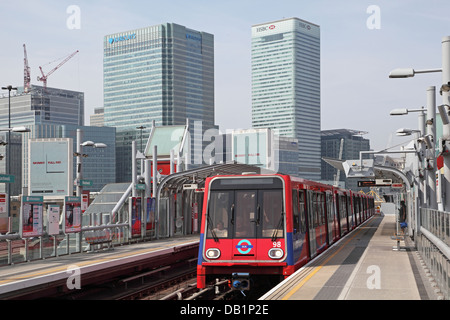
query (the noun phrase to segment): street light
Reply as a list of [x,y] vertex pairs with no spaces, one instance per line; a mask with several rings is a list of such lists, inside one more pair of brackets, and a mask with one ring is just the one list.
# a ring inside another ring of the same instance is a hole
[[425,112],[424,107],[420,108],[422,109],[406,109],[408,108],[395,109],[391,110],[390,115],[394,116],[399,115],[405,115],[409,113],[410,112]]
[[76,152],[74,152],[74,156],[76,156],[77,160],[77,169],[76,178],[77,182],[76,191],[76,196],[80,197],[82,194],[82,185],[81,187],[82,174],[81,170],[82,164],[82,159],[83,157],[87,157],[87,154],[83,154],[82,151],[82,147],[105,148],[107,147],[107,145],[103,143],[96,143],[92,141],[88,141],[82,142],[82,131],[81,129],[77,129],[77,131]]
[[142,147],[142,135],[143,129],[146,129],[146,127],[145,127],[141,125],[141,126],[135,128],[140,130],[140,151],[143,152]]
[[[11,91],[13,90],[17,91],[19,89],[16,87],[12,87],[12,85],[9,85],[5,87],[2,87],[2,90],[8,90],[8,128],[11,128]],[[8,175],[11,167],[11,162],[10,141],[10,132],[12,131],[8,131],[8,137],[7,154],[8,158],[6,166],[6,172]],[[8,218],[11,216],[10,211],[10,185],[8,182],[6,185],[6,189],[8,196],[8,202],[7,206]]]
[[442,72],[442,69],[432,69],[416,70],[412,68],[397,68],[390,72],[389,77],[390,78],[406,78],[413,77],[416,75],[414,74],[427,73]]
[[86,146],[96,148],[106,148],[107,146],[106,144],[102,143],[95,143],[92,141],[86,141],[82,143],[81,142],[81,146],[86,147]]
[[[442,49],[442,67],[438,69],[416,70],[412,68],[404,68],[392,70],[388,78],[405,78],[412,77],[416,74],[419,73],[442,72],[442,82],[443,84],[440,89],[440,92],[444,106],[442,111],[447,112],[445,110],[450,103],[450,36],[443,37],[441,43]],[[446,154],[444,157],[444,179],[442,179],[447,193],[450,188],[450,157]],[[442,138],[443,142],[441,146],[449,145],[450,137],[450,125],[445,123],[444,122]],[[444,197],[440,210],[446,211],[450,211],[450,197]],[[435,105],[433,110],[435,113]],[[442,117],[443,112],[440,111]]]
[[402,136],[408,136],[413,134],[411,133],[420,133],[420,130],[417,130],[405,128],[401,128],[396,131],[396,133],[397,135]]

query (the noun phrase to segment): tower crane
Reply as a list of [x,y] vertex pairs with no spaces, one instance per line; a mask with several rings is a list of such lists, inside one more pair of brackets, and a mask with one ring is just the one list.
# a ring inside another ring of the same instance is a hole
[[23,44],[24,52],[24,92],[26,93],[30,91],[31,87],[31,74],[27,56],[26,46],[27,45]]
[[43,71],[41,65],[39,68],[41,72],[42,76],[42,77],[37,76],[37,80],[43,82],[44,89],[47,88],[47,80],[49,76],[64,64],[79,52],[79,50],[78,50],[71,54],[67,57],[60,63],[54,68],[45,75]]

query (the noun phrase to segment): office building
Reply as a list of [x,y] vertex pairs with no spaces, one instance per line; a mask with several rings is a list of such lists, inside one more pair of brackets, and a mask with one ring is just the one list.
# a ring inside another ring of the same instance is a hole
[[90,126],[96,126],[100,127],[104,126],[104,108],[95,108],[94,110],[94,114],[90,115]]
[[297,139],[299,151],[298,164],[298,175],[304,178],[316,180],[320,179],[321,162],[320,131],[320,26],[297,18],[291,18],[256,25],[252,26],[252,128],[272,128],[281,136],[291,137]]
[[[189,119],[189,128],[194,130],[194,122],[201,122],[203,131],[214,127],[214,40],[211,34],[190,29],[177,24],[167,23],[108,35],[103,38],[104,56],[104,126],[117,127],[117,182],[131,181],[131,142],[136,139],[139,150],[141,135],[143,140],[147,141],[153,122],[158,126],[187,124],[185,119]],[[199,138],[192,130],[191,134],[192,144]]]
[[[84,125],[84,93],[80,92],[49,87],[45,88],[41,86],[31,85],[30,93],[24,93],[20,87],[16,94],[13,90],[11,100],[11,127],[39,124],[63,124]],[[0,100],[0,128],[8,127],[8,99],[6,94]]]
[[[45,88],[41,86],[32,85],[27,94],[21,87],[16,91],[11,91],[11,103],[9,108],[9,103],[8,94],[3,94],[0,98],[0,128],[8,128],[9,122],[8,118],[10,112],[11,127],[25,126],[29,128],[36,125],[49,125],[53,124],[82,126],[84,123],[84,93],[80,92],[49,87]],[[27,141],[28,134],[19,134],[17,135],[11,135],[11,157],[5,156],[0,166],[0,172],[15,175],[15,182],[10,184],[11,191],[11,195],[17,195],[21,194],[24,181],[28,174],[25,170],[27,161],[26,155],[28,146]],[[7,171],[8,163],[11,158],[10,168]],[[3,140],[7,141],[7,134]]]
[[[325,157],[344,160],[359,159],[360,157],[360,151],[370,151],[370,140],[363,138],[363,135],[368,132],[346,129],[335,129],[333,130],[325,130],[321,132],[322,147],[322,156]],[[347,188],[355,190],[360,190],[357,186],[357,179],[347,179],[344,172],[340,172],[337,179],[337,169],[324,161],[321,161],[322,169],[322,181],[332,184],[337,180],[344,186]],[[370,155],[365,154],[362,158],[366,159]]]

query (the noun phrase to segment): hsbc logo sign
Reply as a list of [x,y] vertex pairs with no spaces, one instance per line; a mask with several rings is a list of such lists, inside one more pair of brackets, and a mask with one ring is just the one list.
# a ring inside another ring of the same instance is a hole
[[269,25],[271,26],[258,27],[256,30],[257,34],[259,32],[262,32],[270,30],[273,30],[277,27],[274,25]]

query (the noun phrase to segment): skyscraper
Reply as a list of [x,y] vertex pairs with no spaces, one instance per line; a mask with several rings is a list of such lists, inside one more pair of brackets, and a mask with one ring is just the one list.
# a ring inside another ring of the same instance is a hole
[[252,128],[268,128],[275,129],[280,136],[286,136],[298,139],[299,151],[299,176],[309,179],[319,180],[321,167],[320,122],[320,26],[297,18],[291,18],[252,26]]
[[[118,182],[131,181],[131,142],[142,138],[147,140],[153,119],[157,126],[174,125],[183,125],[188,118],[193,129],[194,121],[201,121],[204,130],[214,127],[214,36],[205,32],[197,31],[172,23],[167,23],[104,36],[104,125],[117,127],[117,156]],[[142,130],[135,129],[141,126],[146,128]]]

